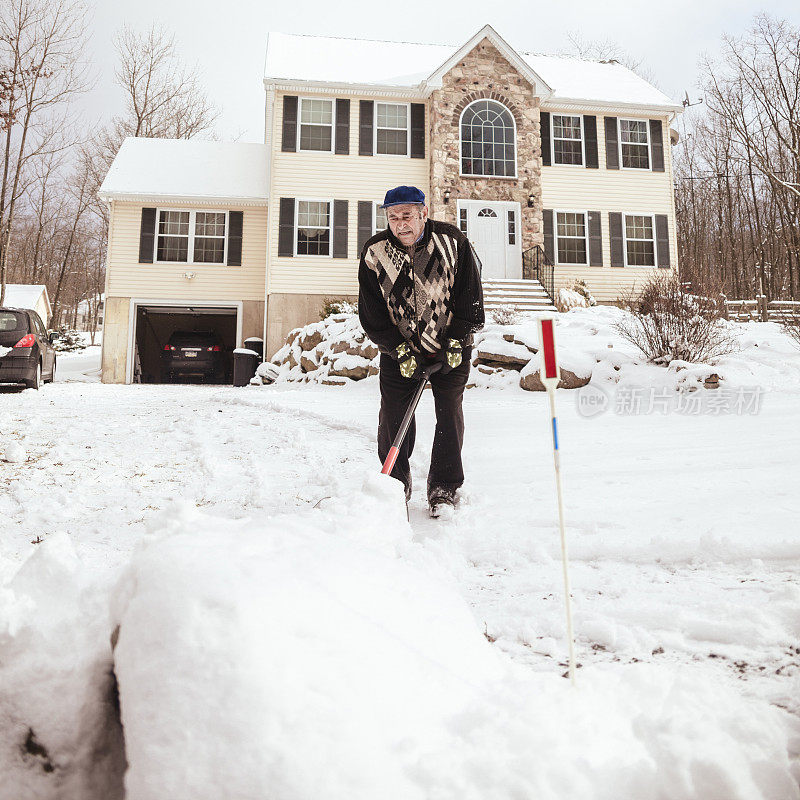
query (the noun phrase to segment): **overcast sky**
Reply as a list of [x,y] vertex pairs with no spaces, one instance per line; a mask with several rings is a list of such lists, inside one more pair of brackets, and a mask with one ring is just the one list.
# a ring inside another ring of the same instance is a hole
[[679,101],[687,90],[692,100],[697,99],[698,61],[701,53],[718,54],[722,33],[740,35],[748,28],[754,15],[762,10],[800,26],[799,0],[771,0],[760,4],[751,0],[663,0],[657,3],[614,0],[543,3],[536,0],[518,0],[490,3],[473,0],[439,3],[428,0],[392,0],[370,4],[348,0],[302,0],[298,2],[257,2],[253,0],[137,0],[136,4],[109,0],[88,0],[93,5],[91,47],[97,81],[96,88],[80,103],[90,122],[102,121],[121,108],[122,92],[114,83],[115,50],[111,39],[124,23],[143,32],[155,21],[174,33],[180,54],[185,62],[198,65],[210,96],[222,110],[217,132],[222,140],[263,141],[263,69],[266,38],[269,31],[459,45],[465,42],[488,22],[516,49],[540,53],[560,52],[569,47],[567,35],[574,32],[585,40],[613,40],[651,72],[660,89]]

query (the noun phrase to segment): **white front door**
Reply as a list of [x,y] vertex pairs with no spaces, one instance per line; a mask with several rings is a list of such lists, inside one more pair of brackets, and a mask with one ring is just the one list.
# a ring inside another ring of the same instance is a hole
[[510,202],[458,200],[459,221],[462,231],[466,228],[466,232],[482,263],[482,278],[487,279],[521,278],[521,249],[519,225],[519,204]]

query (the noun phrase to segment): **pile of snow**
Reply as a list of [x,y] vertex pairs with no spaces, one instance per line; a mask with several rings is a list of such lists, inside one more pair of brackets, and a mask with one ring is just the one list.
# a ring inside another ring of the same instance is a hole
[[75,553],[71,539],[65,533],[47,535],[8,584],[0,587],[0,777],[0,797],[9,799],[62,797],[86,800],[115,800],[122,797],[122,782],[125,765],[121,729],[118,722],[112,668],[108,603],[108,588],[94,583]]
[[534,674],[512,665],[491,646],[458,593],[456,584],[411,537],[399,483],[377,476],[358,491],[292,516],[234,521],[213,518],[191,508],[161,519],[160,528],[134,558],[114,598],[119,635],[114,656],[126,743],[128,800],[216,800],[222,796],[366,800],[378,797],[416,799],[667,797],[736,799],[796,796],[785,746],[790,724],[787,715],[717,685],[710,672],[640,665],[581,669],[578,690],[557,674]]
[[[554,315],[557,352],[560,367],[581,376],[591,375],[590,385],[604,389],[623,390],[645,387],[649,390],[677,394],[710,388],[709,377],[716,374],[719,388],[732,391],[759,386],[762,391],[800,385],[800,369],[797,365],[797,350],[777,323],[746,323],[724,322],[738,339],[739,350],[712,363],[693,363],[674,361],[665,366],[649,364],[637,348],[620,337],[614,326],[630,312],[611,306],[595,306],[591,308],[573,308],[568,312]],[[537,315],[527,314],[519,324],[501,326],[489,324],[476,336],[477,367],[470,375],[471,384],[482,388],[506,388],[519,384],[520,374],[509,370],[524,370],[526,374],[538,368],[538,361],[529,362],[527,368],[520,363],[527,358],[518,346],[538,350]],[[479,350],[493,350],[511,355],[509,345],[516,345],[517,364],[503,368],[497,364],[482,368]]]

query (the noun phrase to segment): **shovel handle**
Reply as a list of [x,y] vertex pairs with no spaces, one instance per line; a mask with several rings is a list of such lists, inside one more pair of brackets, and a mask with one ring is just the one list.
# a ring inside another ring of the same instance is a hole
[[441,369],[443,365],[441,361],[437,361],[425,368],[422,373],[422,379],[409,405],[381,470],[381,474],[391,474],[393,468],[399,453],[399,450],[405,438],[411,420],[431,375]]

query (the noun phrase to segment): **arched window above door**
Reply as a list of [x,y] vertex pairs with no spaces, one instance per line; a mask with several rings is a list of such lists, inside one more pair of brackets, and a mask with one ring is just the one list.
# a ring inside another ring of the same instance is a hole
[[466,107],[462,113],[460,124],[461,158],[461,174],[466,175],[512,177],[516,175],[516,134],[514,118],[508,108],[494,100],[481,99],[475,101]]

